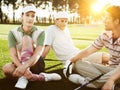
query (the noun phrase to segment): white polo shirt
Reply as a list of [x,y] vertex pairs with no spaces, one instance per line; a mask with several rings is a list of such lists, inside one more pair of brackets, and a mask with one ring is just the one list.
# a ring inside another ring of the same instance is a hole
[[63,29],[65,30],[60,30],[56,25],[52,25],[49,27],[48,28],[45,32],[45,38],[44,45],[50,45],[52,48],[58,59],[62,61],[63,63],[67,60],[69,60],[69,59],[80,51],[79,49],[75,47],[72,41],[68,28]]

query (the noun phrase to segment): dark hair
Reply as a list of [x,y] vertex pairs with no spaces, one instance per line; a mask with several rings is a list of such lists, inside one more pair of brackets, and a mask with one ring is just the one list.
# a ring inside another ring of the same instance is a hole
[[110,14],[113,19],[113,20],[118,19],[120,20],[120,6],[112,6],[108,8],[107,7],[107,12]]

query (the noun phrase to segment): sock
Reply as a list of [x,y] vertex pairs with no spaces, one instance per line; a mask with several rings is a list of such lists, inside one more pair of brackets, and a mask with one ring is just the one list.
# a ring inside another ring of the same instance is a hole
[[30,58],[33,54],[34,53],[29,50],[23,50],[21,53],[21,61],[24,62],[30,59]]
[[31,81],[45,81],[45,76],[41,74],[37,75],[38,74],[33,74],[32,77]]

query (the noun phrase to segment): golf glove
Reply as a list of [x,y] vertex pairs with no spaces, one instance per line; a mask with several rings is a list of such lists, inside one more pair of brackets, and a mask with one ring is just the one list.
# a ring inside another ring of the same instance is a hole
[[72,70],[73,66],[72,62],[69,60],[67,60],[64,66],[63,73],[67,79],[67,76],[68,78],[71,73],[72,75]]

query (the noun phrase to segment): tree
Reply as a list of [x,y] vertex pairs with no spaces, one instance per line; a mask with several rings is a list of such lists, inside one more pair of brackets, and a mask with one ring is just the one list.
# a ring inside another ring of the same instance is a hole
[[3,22],[3,18],[2,20],[3,14],[1,7],[1,4],[2,0],[0,0],[0,20],[2,24]]
[[66,9],[65,8],[66,4],[65,6],[66,2],[65,4],[66,0],[53,0],[53,5],[52,3],[53,7],[53,10],[61,11]]
[[79,0],[68,0],[69,10],[69,11],[74,12],[76,12],[77,11],[79,6],[78,1]]
[[48,3],[46,2],[52,2],[54,0],[26,0],[27,3],[32,3],[37,7],[38,7],[43,4],[47,5]]
[[15,9],[19,8],[18,7],[16,4],[16,1],[18,0],[4,0],[4,3],[8,6],[10,4],[14,5],[13,6],[13,23],[15,23]]

